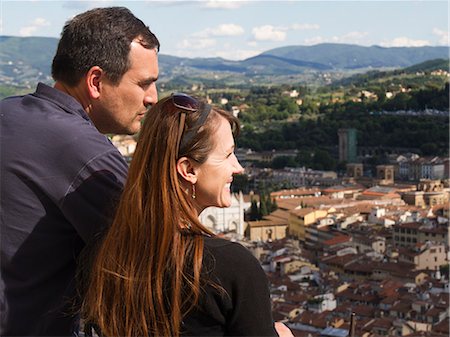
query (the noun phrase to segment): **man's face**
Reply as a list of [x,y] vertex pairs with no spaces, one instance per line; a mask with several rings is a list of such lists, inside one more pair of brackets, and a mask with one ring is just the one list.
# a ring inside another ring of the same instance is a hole
[[149,107],[157,102],[157,94],[156,83],[159,73],[157,53],[157,49],[147,49],[137,42],[132,41],[129,57],[129,60],[131,65],[129,69],[123,76],[118,84],[113,84],[106,78],[102,78],[101,85],[100,96],[92,112],[91,118],[99,131],[103,133],[124,134],[132,135],[138,132],[141,126],[141,121],[144,117]]

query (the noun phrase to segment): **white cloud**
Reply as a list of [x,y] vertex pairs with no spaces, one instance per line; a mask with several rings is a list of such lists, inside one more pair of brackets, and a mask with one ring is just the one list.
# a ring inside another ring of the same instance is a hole
[[239,8],[246,3],[246,1],[236,0],[230,0],[232,1],[224,0],[209,0],[211,1],[207,1],[202,5],[207,8],[220,9],[235,9]]
[[41,18],[39,17],[34,20],[33,24],[39,27],[48,26],[50,26],[50,22],[47,20],[43,18]]
[[390,41],[382,41],[379,45],[386,47],[420,47],[430,45],[430,42],[426,40],[416,40],[405,37],[397,37]]
[[213,29],[213,35],[218,36],[236,36],[241,35],[244,33],[244,29],[240,26],[235,24],[221,24],[223,25],[219,25],[216,29]]
[[216,45],[216,40],[212,39],[204,38],[194,39],[196,38],[192,39],[184,39],[179,43],[177,44],[177,48],[184,49],[184,48],[188,49],[197,50],[213,47]]
[[284,41],[286,38],[286,33],[285,28],[276,27],[269,25],[266,25],[262,26],[256,27],[252,29],[252,33],[255,40],[262,41]]
[[320,25],[316,24],[310,24],[306,23],[304,24],[293,24],[289,27],[293,30],[315,30],[320,29]]
[[264,51],[250,45],[248,49],[243,48],[241,49],[237,48],[236,44],[230,43],[221,44],[219,49],[215,39],[193,39],[184,39],[176,46],[176,50],[169,51],[169,54],[175,56],[192,58],[199,57],[220,57],[229,60],[241,60],[261,54]]
[[214,28],[208,28],[202,31],[192,34],[192,36],[197,37],[201,37],[205,38],[211,36],[223,37],[226,36],[238,36],[243,34],[244,33],[244,29],[240,26],[235,24],[222,24]]
[[238,50],[234,50],[233,48],[227,48],[229,49],[218,51],[217,51],[215,56],[221,57],[227,60],[243,60],[252,57],[256,56],[262,53],[262,51],[260,50],[246,50],[242,49]]
[[359,40],[365,38],[368,34],[369,33],[365,32],[353,31],[355,32],[350,32],[342,36],[341,37],[340,39],[344,41],[354,41]]
[[330,41],[320,36],[316,36],[314,37],[303,40],[306,45],[313,45],[327,42],[331,42]]
[[368,34],[367,32],[361,32],[353,31],[355,32],[350,32],[346,34],[339,36],[326,37],[318,36],[306,39],[304,41],[306,45],[311,45],[323,43],[343,43],[352,44],[367,45],[371,43],[365,39]]
[[43,18],[39,17],[40,18],[36,18],[30,25],[23,27],[19,30],[19,35],[22,36],[30,36],[36,32],[40,27],[50,26],[50,22]]
[[434,28],[433,30],[433,34],[438,36],[439,38],[439,44],[447,46],[450,45],[449,37],[449,33],[448,31],[444,31],[437,28]]

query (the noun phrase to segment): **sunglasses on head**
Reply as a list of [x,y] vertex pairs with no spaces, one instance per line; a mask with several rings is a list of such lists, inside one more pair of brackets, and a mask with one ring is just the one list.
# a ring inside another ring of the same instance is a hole
[[[178,152],[193,139],[198,130],[205,122],[211,110],[211,106],[207,104],[201,105],[198,100],[186,94],[182,93],[175,93],[171,95],[171,101],[173,105],[177,108],[181,110],[178,134]],[[185,126],[186,114],[190,112],[197,112],[201,107],[203,111],[200,111],[200,117],[192,127],[183,135],[183,133]]]

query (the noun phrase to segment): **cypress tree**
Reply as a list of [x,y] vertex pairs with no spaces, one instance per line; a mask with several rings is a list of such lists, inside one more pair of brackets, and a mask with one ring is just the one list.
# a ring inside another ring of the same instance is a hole
[[250,216],[250,220],[253,221],[258,220],[259,218],[259,213],[258,206],[256,200],[252,199],[251,201]]
[[268,211],[266,205],[266,198],[264,194],[261,194],[260,199],[260,206],[259,210],[260,218],[264,217],[264,216],[268,215]]
[[272,209],[272,201],[270,197],[270,192],[266,199],[266,208],[269,215],[273,210]]
[[271,207],[272,212],[278,209],[278,207],[275,197],[272,201],[272,209]]

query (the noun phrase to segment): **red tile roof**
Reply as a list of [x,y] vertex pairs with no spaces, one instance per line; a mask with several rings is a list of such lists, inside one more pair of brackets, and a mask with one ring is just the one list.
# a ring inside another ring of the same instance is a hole
[[323,245],[326,246],[332,246],[349,242],[352,240],[352,237],[347,235],[335,235],[335,236],[323,242]]

